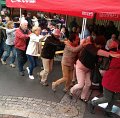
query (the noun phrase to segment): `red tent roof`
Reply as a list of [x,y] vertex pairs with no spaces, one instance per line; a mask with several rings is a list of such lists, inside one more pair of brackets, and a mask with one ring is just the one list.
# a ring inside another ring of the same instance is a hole
[[24,8],[34,10],[49,12],[53,12],[54,13],[70,15],[75,16],[90,18],[94,18],[93,17],[96,12],[97,15],[95,16],[99,19],[105,19],[116,20],[120,20],[120,1],[118,0],[6,0],[7,7],[22,8]]

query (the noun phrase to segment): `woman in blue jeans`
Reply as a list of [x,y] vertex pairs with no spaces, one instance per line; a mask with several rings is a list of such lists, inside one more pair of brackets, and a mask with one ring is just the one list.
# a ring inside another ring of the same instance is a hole
[[6,51],[5,56],[4,54],[1,60],[2,64],[5,65],[6,65],[6,61],[8,57],[9,57],[11,52],[12,52],[12,56],[10,60],[10,66],[14,68],[16,66],[14,64],[16,56],[16,52],[14,46],[15,32],[16,28],[14,28],[14,24],[13,21],[8,21],[7,26],[6,32],[7,36],[6,43],[5,41],[6,45]]
[[41,30],[41,28],[36,26],[35,25],[32,29],[32,34],[30,34],[30,39],[26,52],[28,59],[30,64],[29,67],[26,68],[28,72],[29,76],[30,79],[34,79],[33,72],[33,70],[37,65],[36,59],[38,55],[39,57],[40,53],[40,42],[39,44],[40,40],[42,40],[44,38],[41,34],[40,36]]

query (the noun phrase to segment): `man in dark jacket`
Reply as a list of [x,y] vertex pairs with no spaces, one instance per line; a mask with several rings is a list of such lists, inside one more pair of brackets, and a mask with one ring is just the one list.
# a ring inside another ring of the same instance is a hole
[[62,46],[63,48],[64,43],[62,42],[60,42],[59,38],[61,34],[60,35],[60,30],[58,29],[54,29],[51,35],[51,36],[48,37],[45,41],[45,43],[41,53],[42,60],[44,71],[43,69],[40,73],[41,79],[41,84],[46,86],[48,84],[46,83],[48,74],[52,71],[53,61],[55,54],[55,52],[59,49],[57,48]]

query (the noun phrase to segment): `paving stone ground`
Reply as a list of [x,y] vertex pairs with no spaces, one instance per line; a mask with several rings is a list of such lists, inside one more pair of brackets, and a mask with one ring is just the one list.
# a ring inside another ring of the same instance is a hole
[[[0,116],[0,118],[83,118],[83,116],[85,109],[85,104],[79,101],[74,100],[76,99],[70,100],[67,94],[63,97],[63,98],[60,103],[53,102],[49,101],[44,101],[46,100],[32,98],[22,97],[4,96],[0,96],[0,114],[4,114]],[[12,116],[7,116],[10,115]]]

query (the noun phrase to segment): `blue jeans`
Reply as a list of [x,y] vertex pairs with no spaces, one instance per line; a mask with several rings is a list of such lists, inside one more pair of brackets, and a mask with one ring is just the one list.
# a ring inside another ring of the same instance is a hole
[[5,41],[1,40],[0,45],[0,59],[2,57],[4,50],[4,42]]
[[3,55],[3,61],[7,61],[5,60],[10,56],[10,52],[12,52],[12,56],[10,60],[10,64],[13,64],[15,62],[16,56],[16,51],[14,47],[14,45],[7,45],[6,43],[6,53],[7,54]]
[[30,63],[29,67],[30,73],[28,74],[33,75],[33,69],[37,66],[37,62],[36,58],[37,60],[36,56],[27,55],[27,57]]

